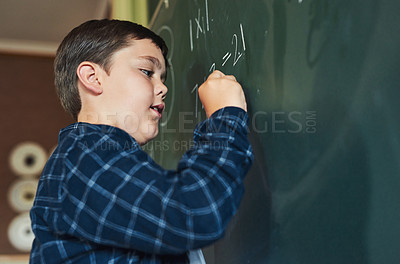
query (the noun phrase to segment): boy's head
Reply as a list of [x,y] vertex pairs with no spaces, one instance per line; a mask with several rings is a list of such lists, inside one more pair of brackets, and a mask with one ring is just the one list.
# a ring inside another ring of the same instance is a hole
[[58,95],[64,108],[78,121],[116,126],[126,131],[137,140],[140,144],[144,144],[153,138],[158,134],[158,122],[161,117],[164,106],[164,99],[168,89],[164,84],[168,62],[166,57],[168,50],[163,40],[149,29],[128,21],[110,20],[105,19],[88,21],[72,30],[65,38],[58,48],[55,60],[55,83]]
[[82,106],[78,88],[78,77],[76,72],[80,63],[84,61],[89,61],[97,64],[103,68],[108,73],[110,69],[112,56],[118,51],[130,45],[132,40],[136,40],[149,39],[160,49],[164,58],[165,65],[168,66],[168,62],[167,57],[168,49],[163,39],[149,29],[135,23],[127,21],[113,20],[104,19],[102,20],[94,20],[88,21],[75,28],[64,38],[57,51],[54,64],[55,80],[55,84],[59,98],[64,109],[72,115],[76,121]]

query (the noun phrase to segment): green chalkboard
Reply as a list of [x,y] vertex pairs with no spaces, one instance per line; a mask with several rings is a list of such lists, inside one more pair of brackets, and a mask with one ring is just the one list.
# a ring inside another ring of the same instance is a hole
[[205,118],[196,90],[214,68],[229,74],[234,74],[245,90],[250,118],[250,137],[255,153],[255,163],[245,181],[246,193],[237,215],[230,224],[224,238],[204,251],[208,263],[228,264],[257,263],[285,264],[366,263],[376,264],[400,263],[400,83],[400,27],[400,1],[390,0],[203,0],[163,1],[151,27],[165,39],[170,49],[170,68],[168,75],[167,113],[162,121],[160,136],[144,147],[159,163],[168,168],[174,168],[182,154],[190,147],[193,128],[198,121]]

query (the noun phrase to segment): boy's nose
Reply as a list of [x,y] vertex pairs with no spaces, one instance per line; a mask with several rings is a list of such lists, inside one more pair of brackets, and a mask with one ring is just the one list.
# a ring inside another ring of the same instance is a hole
[[159,95],[163,98],[165,97],[168,91],[168,89],[166,85],[164,83],[160,81],[157,85],[156,92],[157,97]]

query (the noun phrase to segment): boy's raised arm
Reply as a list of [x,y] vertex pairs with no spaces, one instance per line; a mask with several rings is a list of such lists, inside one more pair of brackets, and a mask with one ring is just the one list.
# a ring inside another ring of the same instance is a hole
[[[198,125],[194,132],[194,147],[183,156],[176,171],[167,171],[154,162],[138,145],[126,148],[127,137],[110,135],[96,138],[96,132],[86,128],[85,135],[89,139],[81,138],[80,142],[84,141],[89,144],[78,144],[75,138],[71,138],[61,143],[71,145],[70,150],[80,153],[77,160],[70,160],[71,153],[60,153],[56,155],[61,159],[67,159],[64,163],[70,172],[60,190],[63,197],[58,214],[52,215],[46,221],[54,224],[53,231],[61,237],[64,235],[104,245],[141,251],[152,254],[178,254],[208,245],[222,236],[229,220],[235,214],[243,194],[243,179],[250,167],[253,159],[252,151],[248,138],[246,105],[242,89],[232,76],[226,76],[217,71],[212,74],[198,91],[209,118]],[[108,149],[102,149],[102,143],[107,143]],[[39,197],[37,207],[41,207]]]

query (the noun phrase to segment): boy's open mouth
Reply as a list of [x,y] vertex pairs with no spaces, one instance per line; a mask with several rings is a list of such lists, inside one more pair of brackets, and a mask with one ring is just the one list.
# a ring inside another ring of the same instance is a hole
[[157,111],[158,116],[161,118],[163,110],[164,110],[165,106],[163,103],[162,104],[156,105],[151,106],[150,108],[154,110],[156,113]]

